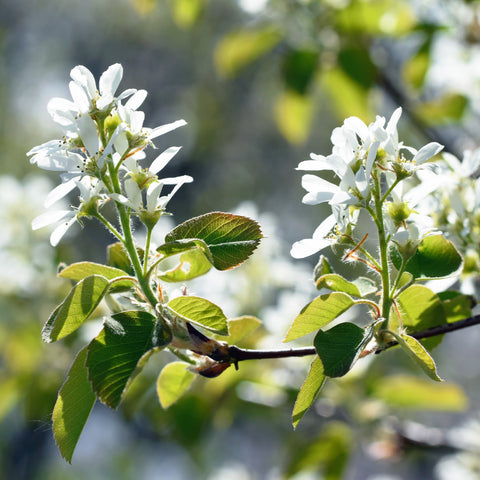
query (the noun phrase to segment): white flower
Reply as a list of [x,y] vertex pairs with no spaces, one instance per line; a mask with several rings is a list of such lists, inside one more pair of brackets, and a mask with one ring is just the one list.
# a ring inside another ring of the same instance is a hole
[[335,240],[326,238],[337,222],[335,216],[332,214],[325,219],[317,228],[314,232],[312,238],[308,239],[305,239],[295,242],[292,247],[290,253],[293,258],[304,258],[314,254],[335,243]]
[[[32,229],[35,230],[51,225],[59,223],[50,236],[50,242],[52,246],[56,246],[65,234],[78,218],[84,215],[88,215],[88,204],[100,200],[106,200],[109,198],[103,192],[105,188],[104,184],[99,180],[86,177],[79,180],[75,178],[71,180],[80,191],[80,197],[79,195],[80,204],[78,208],[73,208],[69,210],[52,210],[44,213],[32,220]],[[87,210],[85,213],[82,209]]]

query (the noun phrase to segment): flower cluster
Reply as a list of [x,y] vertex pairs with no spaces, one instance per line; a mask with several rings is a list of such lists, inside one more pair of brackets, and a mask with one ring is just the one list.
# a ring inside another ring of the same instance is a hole
[[[473,274],[477,275],[480,270],[480,256],[477,249],[480,244],[480,184],[477,179],[480,172],[480,149],[472,151],[464,151],[462,162],[452,154],[445,153],[437,174],[427,171],[421,172],[420,177],[424,189],[428,190],[431,194],[428,201],[423,201],[417,208],[423,215],[431,217],[434,225],[442,230],[449,239],[453,241],[464,257],[463,277],[465,281]],[[467,286],[468,282],[464,286],[468,289],[468,293],[474,293],[472,288]]]
[[[123,69],[119,63],[109,67],[100,77],[98,89],[93,75],[85,66],[73,67],[69,87],[72,99],[54,98],[48,103],[48,110],[54,121],[60,125],[63,131],[62,138],[49,141],[30,150],[27,154],[32,164],[36,164],[42,169],[60,172],[62,183],[48,194],[45,206],[49,208],[75,189],[79,190],[79,205],[66,210],[51,210],[34,219],[32,226],[36,229],[53,224],[58,224],[51,236],[51,245],[57,245],[69,227],[84,216],[103,219],[99,209],[109,200],[114,200],[129,209],[129,213],[137,215],[151,229],[164,210],[168,202],[181,185],[194,180],[188,176],[160,179],[156,176],[178,151],[180,147],[171,147],[159,155],[148,168],[143,168],[139,162],[145,158],[144,149],[157,137],[186,124],[184,119],[154,128],[143,127],[145,113],[138,110],[148,93],[144,90],[128,89],[117,95],[117,90],[123,75]],[[171,192],[162,196],[163,185],[173,185]],[[142,193],[145,189],[147,193],[145,203]]]
[[[303,174],[302,185],[307,192],[302,201],[307,204],[312,205],[328,202],[333,212],[318,227],[311,238],[299,241],[294,244],[291,251],[293,257],[302,258],[313,254],[338,241],[341,237],[350,235],[358,220],[360,208],[374,213],[375,204],[382,204],[385,227],[392,236],[396,235],[399,243],[405,243],[414,238],[418,245],[419,230],[414,230],[408,220],[416,213],[413,209],[420,200],[420,196],[413,197],[407,202],[403,196],[403,180],[413,177],[421,168],[431,172],[432,163],[426,162],[443,149],[439,143],[432,142],[417,150],[398,141],[397,124],[401,115],[401,108],[397,108],[387,123],[384,117],[377,116],[376,120],[368,126],[357,117],[346,118],[342,126],[334,129],[331,136],[333,146],[331,154],[327,156],[312,154],[310,159],[300,163],[296,169],[303,171],[330,171],[339,179],[339,183],[333,183],[310,173]],[[420,228],[420,237],[428,232],[424,228]],[[420,218],[415,218],[415,223],[417,226]],[[420,221],[421,225],[429,223]],[[379,220],[375,213],[373,217]]]

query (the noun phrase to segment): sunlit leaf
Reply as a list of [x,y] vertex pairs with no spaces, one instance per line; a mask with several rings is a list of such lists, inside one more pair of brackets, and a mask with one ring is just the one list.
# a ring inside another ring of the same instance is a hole
[[215,50],[215,65],[218,72],[225,77],[232,77],[236,75],[244,68],[268,52],[283,38],[277,28],[269,26],[250,30],[242,30],[229,33],[220,40]]
[[403,67],[403,77],[406,83],[411,85],[413,88],[418,89],[422,87],[427,73],[430,67],[430,54],[431,38],[428,38],[427,40],[415,54],[406,61]]
[[[418,247],[417,251],[413,257],[407,262],[406,271],[412,274],[415,278],[432,279],[446,277],[455,273],[462,267],[463,261],[460,254],[452,242],[448,240],[441,235],[431,235],[424,238]],[[397,269],[400,265],[397,257],[391,256]]]
[[105,277],[97,275],[92,275],[85,278],[75,285],[62,303],[56,308],[47,321],[42,330],[42,337],[45,342],[50,342],[55,341],[68,335],[80,327],[91,315],[104,297],[108,290],[110,283]]
[[404,375],[396,375],[398,376],[383,377],[375,382],[372,394],[375,397],[379,398],[390,406],[398,408],[414,409],[434,411],[464,411],[468,405],[468,398],[460,386],[450,383],[434,383],[426,379]]
[[189,220],[178,226],[166,235],[165,239],[167,243],[185,239],[191,240],[198,239],[202,240],[209,249],[211,261],[217,270],[226,270],[237,266],[245,261],[257,247],[263,237],[258,223],[248,217],[220,212],[212,212]]
[[339,10],[336,20],[337,27],[342,30],[349,33],[357,33],[363,35],[382,35],[386,34],[394,36],[408,33],[415,25],[415,16],[414,12],[409,4],[405,2],[396,0],[378,0],[374,1],[364,0],[356,0],[349,3]]
[[[118,242],[113,244],[112,244],[107,247],[107,264],[112,267],[122,270],[128,274],[134,277],[135,273],[128,255],[122,243]],[[144,255],[143,249],[137,247],[137,252],[141,261],[143,261]]]
[[156,318],[148,312],[138,311],[131,311],[116,314],[106,321],[103,329],[88,346],[87,366],[89,371],[89,378],[97,395],[101,401],[111,408],[116,408],[133,375],[145,362],[149,355],[159,348],[158,342],[154,341],[155,333]]
[[433,380],[441,382],[442,380],[438,375],[435,363],[433,359],[419,341],[412,337],[405,334],[396,334],[391,332],[394,336],[403,350],[417,365],[421,367],[424,372]]
[[252,333],[259,328],[262,324],[261,320],[255,317],[251,316],[242,316],[237,318],[229,319],[227,323],[228,325],[228,336],[222,338],[222,340],[232,345],[236,344]]
[[323,370],[323,366],[318,356],[316,356],[312,363],[308,374],[303,384],[298,393],[292,415],[292,419],[293,427],[296,428],[298,424],[317,397],[325,381],[325,376]]
[[319,260],[314,268],[314,281],[317,282],[317,281],[321,276],[335,273],[329,261],[324,255],[320,255]]
[[[422,285],[412,285],[406,289],[398,296],[396,300],[401,317],[401,324],[407,333],[411,333],[424,330],[447,323],[445,312],[442,302],[436,294],[428,288]],[[423,340],[422,343],[430,348],[437,345],[441,341],[442,337],[438,336]],[[398,328],[400,325],[396,311],[392,310],[389,328]]]
[[427,101],[417,105],[416,110],[417,115],[421,118],[424,123],[429,126],[445,125],[453,122],[457,122],[461,120],[465,112],[468,105],[468,100],[464,95],[452,93],[448,93],[438,99]]
[[203,298],[194,296],[181,296],[173,299],[168,302],[167,307],[173,314],[187,321],[194,323],[214,332],[223,335],[228,335],[227,319],[220,307]]
[[197,248],[194,248],[179,255],[178,264],[169,270],[158,274],[158,278],[167,282],[184,282],[198,277],[208,272],[212,268],[212,263],[207,258],[202,250]]
[[52,418],[53,422],[53,432],[56,443],[62,456],[69,462],[71,462],[74,450],[87,420],[94,405],[96,398],[88,377],[88,372],[85,364],[87,355],[87,347],[84,347],[79,353],[76,358],[70,369],[67,379],[60,390],[53,412]]
[[323,72],[321,77],[323,87],[326,91],[329,98],[336,113],[339,118],[345,118],[351,116],[356,116],[367,122],[374,114],[369,107],[367,91],[346,74],[341,68],[332,68]]
[[180,28],[187,29],[191,28],[194,25],[207,4],[207,0],[170,0],[169,3],[173,18],[175,22]]
[[126,279],[127,275],[126,272],[120,269],[92,262],[80,262],[69,265],[59,272],[59,276],[65,278],[78,282],[91,275],[99,275],[104,277],[108,280],[113,280],[120,277],[126,278],[115,282],[111,286],[110,290],[118,291],[127,290],[135,286],[135,279]]
[[157,381],[157,393],[161,404],[164,409],[168,408],[181,398],[187,390],[195,378],[195,374],[188,370],[188,364],[184,362],[171,362],[162,369]]
[[276,99],[274,112],[277,125],[283,136],[290,142],[294,144],[299,144],[304,142],[307,138],[312,124],[314,109],[314,104],[312,100],[309,96],[300,94],[293,90],[285,90]]
[[316,280],[316,285],[317,289],[325,288],[333,291],[342,292],[352,296],[360,297],[361,296],[359,288],[354,283],[350,282],[340,275],[336,274],[328,274],[320,277]]
[[455,322],[472,316],[472,298],[459,292],[451,291],[438,293],[438,298],[442,301],[442,305],[444,309],[447,321],[449,323]]
[[373,328],[363,329],[352,323],[345,322],[337,325],[325,331],[320,330],[315,337],[314,341],[314,345],[318,355],[323,365],[325,375],[331,377],[340,377],[348,373],[371,338],[373,334]]
[[351,297],[343,293],[330,293],[318,297],[304,307],[300,313],[295,319],[284,341],[287,342],[301,337],[317,330],[334,320],[355,304]]

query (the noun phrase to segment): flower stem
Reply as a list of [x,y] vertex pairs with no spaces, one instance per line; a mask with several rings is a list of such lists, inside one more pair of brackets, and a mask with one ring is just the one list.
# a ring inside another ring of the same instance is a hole
[[391,305],[390,286],[390,275],[388,261],[388,245],[383,216],[383,209],[382,209],[384,197],[381,196],[381,189],[379,177],[375,175],[375,187],[373,191],[374,195],[375,211],[374,221],[377,227],[380,253],[380,264],[381,266],[380,273],[382,281],[382,302],[381,315],[384,320],[380,329],[387,329]]

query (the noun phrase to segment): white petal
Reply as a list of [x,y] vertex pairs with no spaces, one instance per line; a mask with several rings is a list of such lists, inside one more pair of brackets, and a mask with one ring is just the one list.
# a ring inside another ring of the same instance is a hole
[[140,111],[131,111],[130,114],[130,125],[133,132],[139,133],[142,129],[145,116],[145,113]]
[[95,123],[92,119],[88,114],[84,114],[79,116],[77,120],[78,133],[86,149],[89,156],[92,157],[96,156],[99,152],[100,146],[100,141]]
[[44,213],[40,215],[33,219],[31,225],[33,230],[36,230],[52,224],[56,223],[72,213],[72,210],[53,210]]
[[149,171],[155,174],[162,170],[175,155],[182,147],[178,147],[174,146],[170,147],[160,154],[152,163],[149,169]]
[[77,177],[72,179],[71,179],[66,182],[61,184],[56,187],[48,194],[44,204],[46,208],[50,207],[52,205],[72,191],[76,186],[75,181],[81,177]]
[[335,226],[336,222],[335,215],[331,214],[323,220],[321,224],[317,227],[313,234],[312,238],[315,240],[323,239],[332,229]]
[[71,78],[80,86],[82,87],[90,99],[92,99],[97,95],[95,78],[88,68],[82,65],[80,65],[73,68],[70,74]]
[[141,191],[136,182],[132,179],[127,179],[124,184],[125,191],[129,200],[133,206],[134,210],[139,210],[143,204]]
[[379,143],[378,141],[375,141],[370,147],[367,158],[366,165],[365,169],[366,177],[369,178],[373,165],[374,161],[375,161],[378,149]]
[[154,128],[151,133],[149,137],[151,139],[152,139],[169,132],[187,124],[187,122],[186,121],[182,119],[169,124],[167,124]]
[[118,64],[111,65],[101,76],[99,81],[99,85],[100,95],[113,98],[122,78],[123,74],[123,69],[122,65],[117,63]]
[[147,91],[145,90],[137,90],[130,99],[126,102],[125,107],[131,110],[137,110],[138,107],[142,104],[145,99],[147,95]]
[[294,258],[298,258],[298,259],[307,257],[316,253],[322,249],[328,246],[330,244],[327,242],[319,242],[312,239],[305,239],[294,243],[290,251],[290,255]]
[[344,120],[344,126],[358,135],[364,142],[368,140],[370,136],[369,130],[366,124],[362,120],[357,117],[352,116]]
[[52,233],[50,237],[50,242],[53,247],[57,246],[61,239],[65,234],[70,227],[75,223],[76,217],[77,216],[73,216],[72,218],[65,222],[63,222],[57,227],[55,229]]
[[163,182],[154,182],[148,187],[146,196],[147,210],[149,212],[154,212],[157,207],[157,202],[160,196],[163,186]]
[[338,186],[327,181],[315,175],[307,174],[302,176],[301,184],[303,188],[309,192],[326,192],[333,193],[338,190]]
[[175,185],[180,184],[189,183],[193,182],[193,178],[191,176],[187,175],[183,175],[183,176],[164,178],[160,180],[164,185]]
[[417,164],[421,164],[429,159],[438,153],[443,149],[443,145],[435,142],[431,142],[420,149],[415,155],[413,159]]
[[85,113],[89,111],[91,103],[89,98],[84,88],[83,88],[78,84],[73,81],[69,83],[69,89],[73,100],[76,106],[80,112]]

